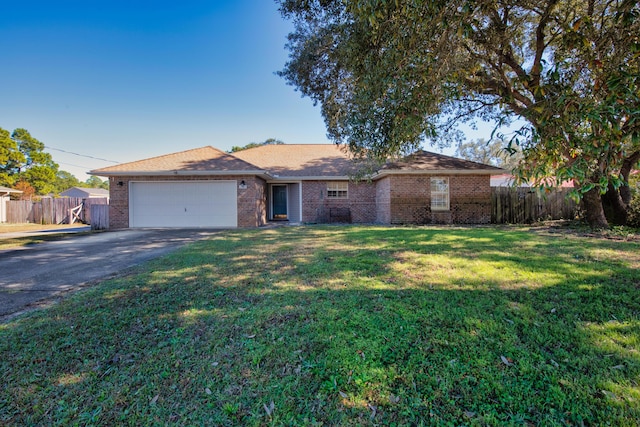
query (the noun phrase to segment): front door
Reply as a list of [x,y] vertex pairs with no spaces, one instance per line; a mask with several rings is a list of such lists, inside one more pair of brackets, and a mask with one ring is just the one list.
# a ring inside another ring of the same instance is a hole
[[272,206],[273,218],[274,220],[281,219],[287,219],[287,185],[272,185]]

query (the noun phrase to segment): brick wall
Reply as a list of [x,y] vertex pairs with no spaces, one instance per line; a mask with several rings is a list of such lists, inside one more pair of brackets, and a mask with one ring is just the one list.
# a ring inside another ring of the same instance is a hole
[[129,228],[129,184],[130,178],[122,177],[109,177],[109,184],[110,197],[109,208],[109,228],[114,229],[125,228]]
[[452,222],[458,224],[465,224],[490,223],[491,217],[491,198],[490,175],[461,175],[450,178],[450,191]]
[[382,223],[399,224],[439,224],[462,223],[490,223],[490,205],[491,201],[490,180],[489,175],[449,175],[450,207],[449,211],[431,211],[430,204],[430,176],[410,175],[392,175],[378,181],[382,191],[377,194],[389,192],[389,217],[386,216],[386,201],[378,201],[378,221]]
[[238,189],[238,204],[237,208],[238,218],[238,227],[257,227],[266,224],[266,182],[260,178],[255,176],[191,176],[178,175],[161,177],[145,176],[110,177],[110,202],[109,215],[110,229],[129,228],[129,185],[131,181],[137,182],[152,181],[198,181],[227,180],[245,181],[247,189]]
[[[302,222],[307,223],[329,223],[333,220],[342,222],[344,211],[349,212],[351,223],[372,223],[376,221],[376,189],[375,184],[369,183],[359,183],[349,182],[348,189],[348,198],[344,199],[339,199],[327,198],[327,181],[302,181]],[[332,212],[336,215],[340,215],[340,218],[336,216],[332,217]]]
[[247,177],[237,177],[238,181],[245,179],[247,189],[238,189],[238,227],[247,228],[259,227],[266,224],[267,218],[266,196],[267,186],[266,182],[260,178],[251,176]]
[[[327,181],[302,181],[302,222],[311,223],[328,223],[332,221],[332,212],[349,212],[351,223],[413,224],[452,223],[489,223],[491,218],[491,195],[489,175],[449,175],[450,197],[450,210],[432,212],[430,208],[430,175],[391,175],[372,183],[349,183],[347,199],[327,199]],[[136,181],[235,180],[239,182],[243,179],[247,185],[247,189],[238,189],[238,227],[249,228],[264,225],[267,221],[267,186],[265,181],[255,176],[186,176],[179,175],[158,177],[142,176],[114,177],[110,179],[110,208],[109,212],[111,228],[129,228],[129,181]]]
[[390,224],[424,224],[431,223],[430,208],[430,176],[406,175],[393,175],[389,177],[390,181]]

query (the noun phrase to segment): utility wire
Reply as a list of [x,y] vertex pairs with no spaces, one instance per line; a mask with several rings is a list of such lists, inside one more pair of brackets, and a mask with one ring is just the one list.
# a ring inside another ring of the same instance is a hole
[[71,166],[84,169],[91,169],[90,167],[78,165],[62,162],[57,161],[55,163],[68,166]]
[[78,156],[107,162],[114,163],[116,164],[121,162],[95,157],[93,156],[80,154],[49,146],[45,146],[45,148],[61,152]]

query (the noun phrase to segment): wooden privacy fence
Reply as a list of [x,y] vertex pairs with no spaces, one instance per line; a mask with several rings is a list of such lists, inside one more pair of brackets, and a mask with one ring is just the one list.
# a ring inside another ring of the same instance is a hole
[[572,189],[557,189],[548,193],[535,189],[524,187],[492,187],[492,205],[491,222],[499,224],[518,224],[531,223],[542,220],[574,219],[579,213],[580,205],[567,196]]
[[[7,223],[14,223],[58,224],[68,224],[79,221],[89,224],[91,220],[91,212],[92,206],[99,205],[108,205],[108,200],[105,198],[44,198],[37,202],[29,201],[9,201],[7,204]],[[71,210],[81,207],[72,213]]]
[[90,222],[92,230],[104,230],[109,228],[109,205],[96,205],[92,205],[90,213]]

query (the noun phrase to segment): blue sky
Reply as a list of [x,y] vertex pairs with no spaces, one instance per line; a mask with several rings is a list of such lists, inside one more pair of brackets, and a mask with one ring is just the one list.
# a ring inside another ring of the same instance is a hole
[[85,171],[114,164],[104,161],[65,153],[60,150],[121,162],[126,162],[208,145],[227,151],[233,146],[276,138],[288,143],[328,143],[320,110],[273,73],[283,68],[287,59],[286,36],[292,26],[279,15],[275,2],[268,0],[207,1],[203,0],[164,1],[115,0],[53,1],[5,1],[0,14],[0,51],[4,57],[0,69],[0,127],[10,130],[21,127],[46,144],[60,168],[85,181]]

